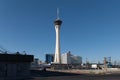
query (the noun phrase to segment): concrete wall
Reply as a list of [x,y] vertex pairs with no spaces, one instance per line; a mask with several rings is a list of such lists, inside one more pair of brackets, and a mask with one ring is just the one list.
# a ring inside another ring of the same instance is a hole
[[9,77],[13,78],[22,77],[26,77],[30,75],[30,63],[29,62],[21,63],[23,62],[19,63],[15,63],[5,62],[0,62],[0,78],[8,78],[6,77],[10,78]]

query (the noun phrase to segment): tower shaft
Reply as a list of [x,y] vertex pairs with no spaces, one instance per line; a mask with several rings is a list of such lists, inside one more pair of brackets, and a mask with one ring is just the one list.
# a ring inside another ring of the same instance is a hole
[[56,36],[56,40],[55,53],[55,57],[54,62],[57,63],[61,63],[60,48],[60,25],[55,25]]

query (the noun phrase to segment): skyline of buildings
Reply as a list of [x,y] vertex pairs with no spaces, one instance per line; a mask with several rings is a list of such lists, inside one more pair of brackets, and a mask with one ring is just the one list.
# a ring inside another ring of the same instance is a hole
[[[61,57],[61,64],[82,64],[82,57],[81,56],[77,56],[73,54],[69,51],[65,53],[62,53],[60,57]],[[56,55],[52,54],[45,54],[45,62],[48,64],[54,63],[54,56]]]
[[120,61],[119,55],[120,51],[119,49],[120,47],[120,36],[119,38],[120,32],[120,25],[119,20],[120,22],[120,15],[119,17],[120,11],[119,9],[120,5],[120,1],[104,1],[102,0],[98,1],[94,0],[92,1],[76,0],[78,1],[71,0],[69,4],[68,1],[63,0],[49,1],[50,0],[44,1],[38,1],[40,0],[34,1],[19,1],[1,0],[0,3],[1,7],[0,8],[1,13],[0,14],[0,45],[1,45],[11,52],[20,51],[18,52],[26,51],[27,53],[34,54],[36,58],[37,57],[38,57],[44,61],[44,54],[48,52],[53,53],[54,53],[55,46],[55,33],[54,29],[53,22],[56,16],[56,7],[60,8],[61,19],[65,22],[62,24],[61,33],[61,53],[63,53],[70,50],[72,52],[83,57],[83,61],[85,61],[87,57],[90,62],[95,62],[102,61],[104,56],[108,57],[112,57],[113,62],[114,61]]

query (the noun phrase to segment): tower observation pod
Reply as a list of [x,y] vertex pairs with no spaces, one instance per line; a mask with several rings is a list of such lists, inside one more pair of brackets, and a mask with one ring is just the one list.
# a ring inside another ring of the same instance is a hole
[[60,29],[62,22],[59,18],[59,10],[57,8],[57,18],[54,22],[55,26],[56,38],[55,52],[54,63],[61,64],[61,60],[60,47]]

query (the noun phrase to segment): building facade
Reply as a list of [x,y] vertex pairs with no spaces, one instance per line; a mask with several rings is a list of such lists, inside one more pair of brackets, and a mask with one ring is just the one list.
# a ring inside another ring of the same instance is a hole
[[33,60],[34,56],[32,55],[28,55],[14,54],[2,54],[1,52],[0,57],[0,80],[3,79],[10,79],[11,80],[12,77],[12,79],[21,78],[28,77],[30,74],[30,65]]
[[54,61],[54,54],[46,54],[45,57],[46,60],[44,61],[48,64]]
[[75,56],[73,55],[69,52],[61,55],[61,60],[62,64],[82,64],[82,57],[78,56]]

